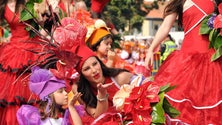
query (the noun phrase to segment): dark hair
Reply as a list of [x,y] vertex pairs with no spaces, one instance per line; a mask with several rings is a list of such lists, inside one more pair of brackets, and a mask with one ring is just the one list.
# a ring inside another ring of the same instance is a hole
[[170,41],[175,41],[169,33],[168,36],[168,37]]
[[[8,2],[8,0],[1,0],[0,3],[0,24],[3,22],[4,18],[5,8]],[[15,13],[19,13],[22,8],[25,4],[25,0],[16,0]]]
[[[78,82],[78,92],[80,92],[84,95],[81,96],[81,98],[85,103],[86,105],[91,107],[96,108],[97,102],[96,95],[94,95],[92,88],[89,81],[81,74],[80,76],[80,80]],[[102,69],[103,75],[106,77],[114,77],[118,75],[120,73],[126,71],[124,72],[128,72],[128,71],[124,69],[114,68],[109,68],[97,57],[96,57],[100,64]]]
[[177,13],[178,15],[178,23],[181,27],[182,26],[182,22],[183,10],[183,5],[185,1],[186,0],[173,0],[165,7],[164,12],[164,18],[168,15],[172,14],[173,13]]
[[222,4],[222,0],[215,0],[215,5],[216,3],[215,8],[214,12],[215,11],[218,15],[219,13],[218,6],[221,2]]
[[65,109],[62,108],[62,106],[58,106],[55,102],[55,99],[52,93],[51,95],[50,93],[49,97],[52,101],[51,105],[49,105],[49,110],[51,111],[47,112],[46,110],[47,104],[50,102],[46,101],[40,100],[39,105],[39,109],[41,120],[44,120],[49,117],[56,119],[58,119],[60,114],[62,113],[62,115],[64,115]]
[[217,5],[218,6],[221,2],[222,4],[222,0],[215,0],[215,1]]
[[99,39],[96,43],[97,44],[95,44],[89,47],[94,51],[97,51],[98,47],[102,41],[107,39],[110,38],[113,40],[113,36],[111,34],[107,34],[107,35]]

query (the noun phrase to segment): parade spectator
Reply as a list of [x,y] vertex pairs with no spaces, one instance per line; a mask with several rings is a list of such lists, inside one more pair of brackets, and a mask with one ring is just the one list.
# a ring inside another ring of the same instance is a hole
[[160,48],[161,54],[161,63],[168,57],[170,53],[171,53],[175,50],[177,49],[177,44],[176,46],[175,41],[169,33],[167,37],[161,45],[161,50]]

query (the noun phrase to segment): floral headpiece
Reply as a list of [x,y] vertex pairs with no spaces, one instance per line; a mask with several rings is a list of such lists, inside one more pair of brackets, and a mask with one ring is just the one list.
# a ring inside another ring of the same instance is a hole
[[[34,65],[44,64],[49,65],[57,63],[56,65],[58,70],[51,70],[51,72],[59,78],[64,79],[71,80],[76,79],[76,72],[75,68],[79,68],[86,56],[82,54],[79,54],[79,50],[83,50],[85,43],[85,39],[87,31],[86,27],[81,24],[76,20],[74,18],[66,17],[61,20],[62,21],[58,20],[55,11],[58,1],[49,0],[41,0],[37,1],[28,1],[25,6],[25,8],[22,12],[20,16],[22,21],[26,24],[28,29],[36,34],[40,37],[40,41],[31,41],[42,45],[44,47],[40,50],[29,50],[41,56],[46,56],[47,58],[42,62],[38,62]],[[41,22],[41,18],[39,21],[39,17],[46,13],[51,15],[48,15],[51,22],[50,25],[46,22]],[[43,29],[47,33],[48,37],[47,37],[39,32],[39,28]],[[30,21],[31,18],[37,26],[26,23],[26,21]],[[45,27],[46,23],[51,26],[46,27],[51,27],[50,30]],[[89,55],[88,50],[83,53]]]
[[211,59],[211,61],[214,61],[221,57],[222,53],[222,3],[220,3],[218,7],[219,13],[220,14],[213,13],[207,16],[202,22],[200,30],[200,33],[204,35],[207,34],[209,34],[209,39],[210,43],[209,48],[214,48],[216,50],[215,55],[214,53]]

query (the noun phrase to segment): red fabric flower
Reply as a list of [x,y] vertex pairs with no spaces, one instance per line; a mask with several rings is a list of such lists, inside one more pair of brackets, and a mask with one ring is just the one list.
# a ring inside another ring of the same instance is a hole
[[[222,15],[220,14],[215,18],[214,23],[214,27],[217,29],[221,29],[222,27]],[[220,30],[220,35],[222,35],[222,30]]]
[[133,88],[132,92],[131,92],[129,97],[125,99],[124,107],[123,109],[125,113],[129,113],[132,115],[133,123],[136,124],[149,124],[153,121],[152,120],[151,116],[152,108],[150,105],[150,103],[158,102],[159,100],[158,94],[160,89],[159,86],[157,86],[150,83],[152,82],[148,82],[138,87]]
[[[221,16],[222,12],[222,2],[220,5],[219,3],[218,9],[220,14],[215,18],[214,23],[214,27],[217,29],[221,29],[222,27],[222,14]],[[222,35],[222,30],[220,30],[220,35]]]
[[56,76],[56,77],[60,79],[71,80],[78,81],[79,77],[79,74],[78,73],[74,68],[68,67],[67,66],[62,64],[59,62],[58,61],[56,65],[57,69],[58,70],[52,69],[49,70]]
[[106,112],[108,113],[104,113],[101,115],[96,119],[95,120],[92,124],[93,125],[117,125],[121,124],[122,120],[122,114],[115,112]]
[[[75,20],[76,19],[69,17],[65,17],[67,18],[63,18],[61,21],[62,26],[61,26],[57,28],[56,29],[53,35],[55,41],[61,45],[59,46],[61,50],[69,50],[75,48],[78,48],[79,45],[85,44],[85,39],[87,31],[86,27],[81,24]],[[77,49],[73,49],[75,50]]]

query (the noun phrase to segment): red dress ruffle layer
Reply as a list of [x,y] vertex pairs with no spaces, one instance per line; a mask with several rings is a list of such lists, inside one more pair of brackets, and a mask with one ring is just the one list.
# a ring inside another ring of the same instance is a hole
[[31,92],[29,88],[29,82],[30,70],[26,70],[32,65],[37,64],[37,62],[44,61],[45,57],[38,58],[39,56],[30,51],[40,51],[43,47],[38,44],[39,40],[38,38],[30,38],[28,33],[25,29],[25,25],[19,21],[19,16],[13,13],[7,5],[5,8],[5,16],[4,14],[6,20],[9,24],[11,31],[11,35],[10,42],[0,46],[0,103],[0,125],[17,125],[18,123],[16,117],[16,113],[19,107],[23,104],[35,104],[39,98]]
[[222,123],[222,119],[220,118],[222,115],[222,93],[221,95],[222,89],[221,85],[222,81],[222,58],[221,58],[215,62],[211,62],[210,59],[212,55],[213,51],[208,52],[204,53],[185,53],[181,51],[175,51],[164,62],[160,68],[154,79],[155,82],[159,85],[164,85],[168,83],[176,86],[176,88],[167,93],[167,97],[172,105],[176,107],[182,114],[177,118],[186,123],[199,125],[206,124],[215,124]]

